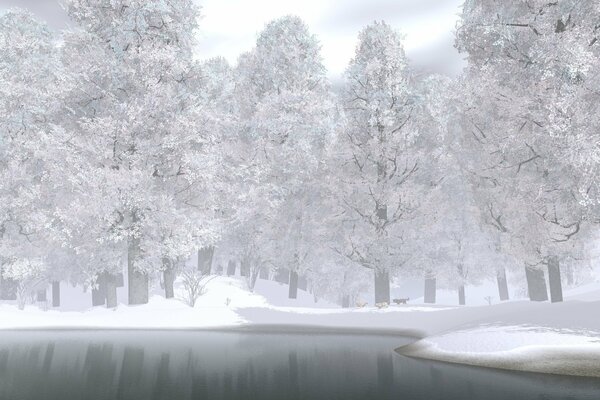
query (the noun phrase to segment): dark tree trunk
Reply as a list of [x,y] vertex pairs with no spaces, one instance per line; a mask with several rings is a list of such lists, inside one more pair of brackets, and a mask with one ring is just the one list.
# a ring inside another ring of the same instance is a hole
[[128,301],[129,305],[146,304],[148,303],[149,292],[148,283],[148,275],[137,270],[135,266],[136,259],[139,252],[139,238],[134,238],[130,240],[128,251]]
[[97,277],[95,287],[92,288],[92,306],[97,306],[104,305],[106,301],[106,277],[104,272]]
[[560,266],[558,257],[553,256],[548,258],[548,273],[550,290],[550,294],[551,302],[563,302],[563,297],[561,277]]
[[506,272],[504,268],[502,268],[497,271],[497,281],[500,301],[504,301],[509,300],[509,295],[507,283]]
[[234,276],[236,271],[236,261],[234,260],[229,260],[227,270],[227,276]]
[[198,250],[198,261],[197,265],[199,271],[201,271],[203,275],[209,275],[212,270],[212,264],[214,253],[214,246],[209,246]]
[[430,304],[435,304],[436,302],[436,278],[426,278],[425,280],[424,295],[424,302]]
[[348,295],[343,295],[342,298],[342,308],[349,308],[350,306],[350,296]]
[[530,301],[547,301],[548,297],[546,283],[543,270],[530,267],[525,267],[528,290]]
[[105,277],[106,299],[106,304],[107,308],[116,308],[118,300],[117,299],[117,275],[108,273],[105,273]]
[[52,284],[52,307],[60,307],[60,282],[58,281],[53,281]]
[[291,299],[296,299],[297,297],[298,281],[298,275],[297,271],[293,270],[290,271],[289,282],[289,292],[288,297]]
[[375,303],[390,303],[390,288],[389,271],[381,271],[376,269],[374,272],[374,277],[375,299]]
[[307,289],[307,280],[305,276],[299,276],[298,281],[298,289],[301,290],[306,291]]
[[[163,262],[164,267],[163,274],[163,278],[165,294],[165,298],[169,299],[174,297],[174,282],[176,277],[175,270],[172,263],[168,260],[164,259]],[[200,271],[205,271],[204,269]]]
[[460,305],[464,305],[466,304],[465,297],[465,289],[464,285],[460,285],[458,290],[459,304]]

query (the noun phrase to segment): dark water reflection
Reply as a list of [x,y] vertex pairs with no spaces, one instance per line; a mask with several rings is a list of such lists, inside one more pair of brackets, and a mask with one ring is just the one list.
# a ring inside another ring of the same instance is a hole
[[404,343],[402,338],[372,336],[199,332],[183,332],[54,331],[50,332],[0,332],[0,399],[22,400],[35,399],[211,399],[321,399],[326,400],[345,399],[462,399],[512,399],[600,399],[600,380],[567,378],[530,374],[513,373],[407,359],[394,353],[393,349]]

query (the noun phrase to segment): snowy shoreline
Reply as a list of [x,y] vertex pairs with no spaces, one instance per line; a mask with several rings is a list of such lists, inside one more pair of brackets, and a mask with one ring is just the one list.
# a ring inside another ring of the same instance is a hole
[[428,360],[473,366],[523,372],[541,373],[558,375],[600,378],[600,343],[594,347],[583,345],[553,345],[520,347],[506,351],[470,353],[458,352],[449,352],[437,347],[434,341],[423,339],[413,343],[397,348],[396,352],[404,356]]
[[[77,311],[43,310],[34,306],[27,306],[23,311],[10,304],[0,305],[0,332],[40,330],[146,330],[215,331],[245,333],[368,335],[377,336],[395,336],[415,339],[414,343],[395,349],[401,355],[431,360],[520,371],[591,377],[600,377],[600,321],[581,315],[593,315],[600,307],[595,295],[585,301],[571,299],[557,304],[514,301],[488,306],[458,307],[454,306],[411,304],[378,309],[373,307],[343,309],[324,304],[325,308],[308,308],[308,297],[298,300],[301,307],[274,305],[273,300],[256,293],[250,293],[239,280],[222,277],[210,283],[210,289],[193,308],[175,299],[168,300],[158,295],[151,297],[148,304],[135,306],[119,305],[116,309],[94,308]],[[271,283],[265,292],[275,293],[283,287]]]

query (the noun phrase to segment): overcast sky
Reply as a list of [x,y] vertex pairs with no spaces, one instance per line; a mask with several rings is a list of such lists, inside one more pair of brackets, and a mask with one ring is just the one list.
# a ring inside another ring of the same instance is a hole
[[[321,41],[324,60],[332,78],[338,78],[354,53],[357,35],[361,28],[374,20],[385,20],[405,35],[405,47],[412,64],[420,70],[457,75],[464,64],[461,57],[453,47],[453,32],[463,0],[256,0],[196,0],[202,7],[202,15],[198,55],[201,59],[224,55],[233,65],[239,54],[252,48],[258,33],[269,20],[288,14],[294,14],[300,16]],[[27,8],[54,28],[64,28],[69,22],[60,5],[60,0],[0,0],[0,9],[17,6]]]

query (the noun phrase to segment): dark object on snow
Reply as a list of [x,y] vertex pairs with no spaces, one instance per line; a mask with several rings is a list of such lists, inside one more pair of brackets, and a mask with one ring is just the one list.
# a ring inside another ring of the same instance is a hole
[[398,304],[396,305],[403,304],[407,304],[407,300],[408,301],[411,299],[409,298],[400,298],[398,299],[393,299],[393,303]]

